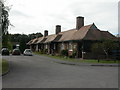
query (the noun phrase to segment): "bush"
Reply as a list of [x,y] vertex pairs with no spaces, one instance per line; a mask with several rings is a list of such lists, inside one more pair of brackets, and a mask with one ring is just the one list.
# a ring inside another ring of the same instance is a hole
[[61,53],[62,56],[68,56],[68,50],[62,50]]
[[47,54],[48,53],[48,49],[43,49],[45,50],[40,50],[39,52],[35,52],[35,53],[40,54]]
[[108,58],[110,54],[111,55],[113,54],[111,53],[112,51],[117,49],[119,47],[118,43],[115,42],[111,40],[104,40],[103,42],[99,43],[94,43],[91,48],[92,52],[96,55],[98,56],[102,55],[106,55],[106,58]]
[[96,55],[103,54],[104,52],[102,48],[102,43],[96,43],[92,44],[91,50],[93,54],[94,53]]
[[44,54],[43,50],[42,50],[38,52],[40,53],[38,54]]
[[69,56],[69,58],[75,58],[76,56],[76,52],[73,52],[72,55]]
[[47,54],[48,53],[48,49],[44,49],[46,50],[43,50],[43,54]]
[[75,58],[77,53],[75,52],[72,53],[72,58]]

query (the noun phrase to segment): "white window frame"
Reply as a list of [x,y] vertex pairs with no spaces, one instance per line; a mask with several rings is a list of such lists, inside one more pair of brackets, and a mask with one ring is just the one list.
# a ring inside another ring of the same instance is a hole
[[62,43],[61,46],[61,50],[64,50],[64,43]]
[[73,50],[71,41],[69,44],[69,50]]
[[46,43],[45,48],[46,49],[48,49],[48,45]]
[[54,46],[53,48],[55,51],[56,47],[56,44],[52,45]]

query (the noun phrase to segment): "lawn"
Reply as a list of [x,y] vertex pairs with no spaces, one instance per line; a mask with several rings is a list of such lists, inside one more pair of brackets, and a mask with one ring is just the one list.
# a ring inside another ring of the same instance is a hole
[[35,54],[40,55],[46,56],[52,58],[66,61],[74,62],[83,63],[120,63],[120,60],[116,60],[116,62],[113,60],[101,60],[98,62],[98,60],[92,59],[85,59],[83,60],[71,58],[67,57],[59,56],[55,56],[44,54],[40,54],[39,52],[35,52]]
[[0,60],[0,74],[3,74],[7,72],[9,68],[9,64],[7,60],[1,59]]

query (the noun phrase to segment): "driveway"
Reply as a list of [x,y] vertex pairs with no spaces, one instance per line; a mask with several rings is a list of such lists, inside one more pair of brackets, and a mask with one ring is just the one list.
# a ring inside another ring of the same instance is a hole
[[10,72],[2,78],[3,80],[2,82],[3,88],[117,88],[118,86],[118,67],[112,67],[88,66],[84,66],[66,65],[53,62],[56,60],[48,57],[35,55],[36,56],[4,56],[3,58],[8,60],[10,63]]

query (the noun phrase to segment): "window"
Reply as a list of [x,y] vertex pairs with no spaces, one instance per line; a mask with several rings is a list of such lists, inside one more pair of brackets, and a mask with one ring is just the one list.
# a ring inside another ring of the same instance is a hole
[[61,49],[62,50],[64,50],[64,44],[62,42]]
[[69,43],[69,50],[72,50],[72,43]]
[[53,48],[54,47],[53,49],[56,49],[56,45],[54,44]]
[[73,48],[76,49],[76,45],[75,44]]
[[45,46],[45,49],[48,49],[47,43]]

